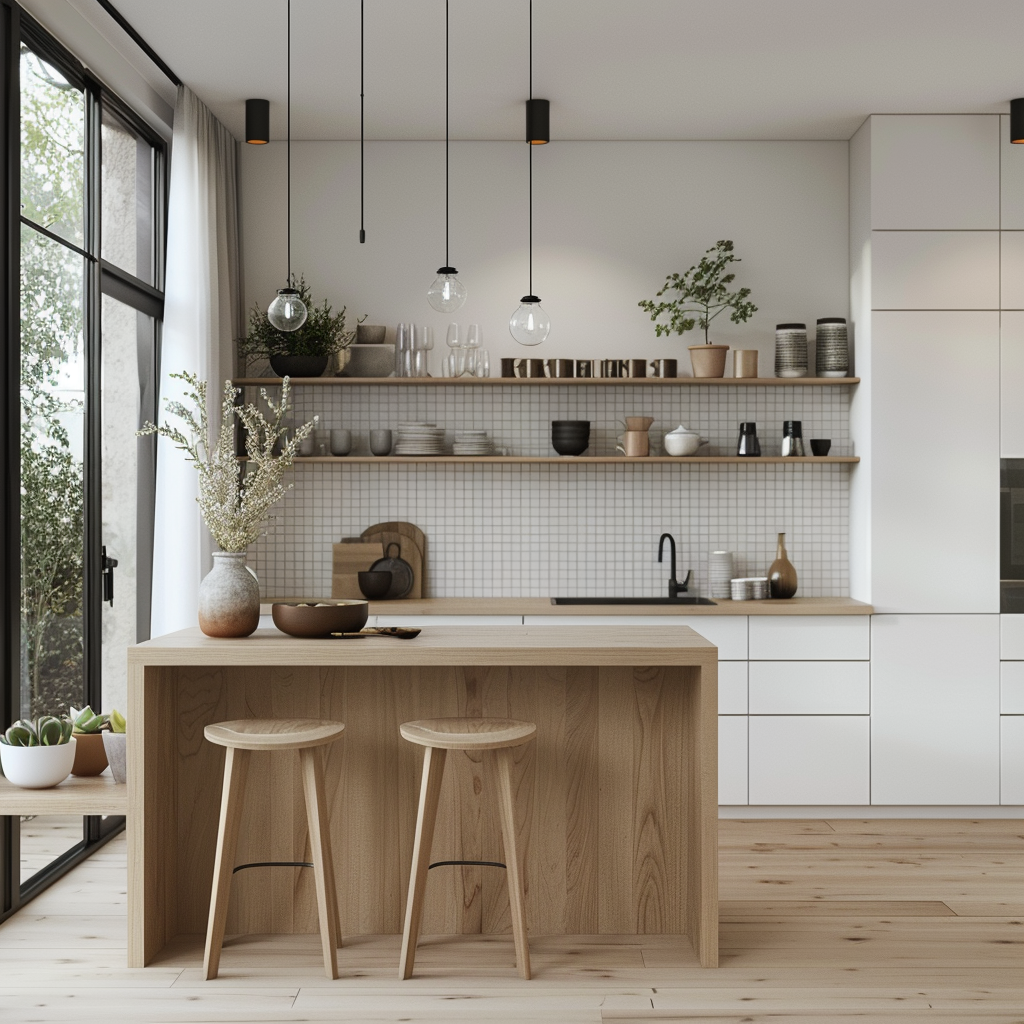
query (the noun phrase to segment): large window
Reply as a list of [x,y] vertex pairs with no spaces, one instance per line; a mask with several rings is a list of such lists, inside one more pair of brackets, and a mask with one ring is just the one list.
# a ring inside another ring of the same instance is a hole
[[[64,712],[87,703],[105,711],[126,706],[125,647],[148,635],[155,454],[153,439],[137,439],[134,430],[157,411],[155,388],[162,304],[162,266],[166,155],[162,141],[10,0],[0,0],[3,23],[3,111],[2,116],[5,257],[2,261],[5,338],[2,430],[5,495],[3,514],[5,585],[0,623],[4,654],[3,728],[14,718]],[[11,912],[123,823],[117,819],[3,819],[3,914]]]

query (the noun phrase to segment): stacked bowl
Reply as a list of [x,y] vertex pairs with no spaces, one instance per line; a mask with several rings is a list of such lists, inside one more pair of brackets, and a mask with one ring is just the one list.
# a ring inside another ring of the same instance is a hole
[[590,427],[590,421],[582,421],[568,420],[566,421],[552,421],[552,446],[559,455],[566,456],[579,456],[589,447]]
[[726,551],[712,551],[709,560],[709,571],[710,595],[712,599],[731,599],[731,589],[730,582],[733,578],[733,559],[732,552]]

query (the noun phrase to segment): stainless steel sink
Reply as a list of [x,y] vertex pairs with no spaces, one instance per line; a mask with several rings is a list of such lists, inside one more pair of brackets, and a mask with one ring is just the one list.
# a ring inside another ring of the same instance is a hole
[[682,595],[674,598],[666,597],[552,597],[551,602],[555,605],[678,605],[682,606],[691,605],[713,605],[717,603],[709,598],[690,595]]

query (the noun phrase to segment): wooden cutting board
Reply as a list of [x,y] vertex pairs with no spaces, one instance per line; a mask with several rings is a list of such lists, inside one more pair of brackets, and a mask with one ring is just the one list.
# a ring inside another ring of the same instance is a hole
[[358,585],[358,572],[368,570],[373,563],[383,557],[383,546],[377,538],[369,541],[342,542],[333,544],[332,579],[332,598],[358,599],[363,597]]
[[[363,531],[361,536],[364,541],[379,541],[386,551],[391,544],[398,544],[401,550],[400,557],[409,563],[413,571],[413,587],[406,597],[410,599],[419,599],[424,596],[426,563],[426,537],[422,530],[410,523],[394,521],[375,525]],[[399,554],[392,546],[389,554],[394,555]]]

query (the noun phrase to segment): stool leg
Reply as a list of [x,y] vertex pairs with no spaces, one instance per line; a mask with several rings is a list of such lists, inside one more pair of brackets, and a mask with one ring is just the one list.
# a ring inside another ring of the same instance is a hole
[[[324,851],[325,864],[329,868],[325,872],[325,878],[329,882],[328,905],[334,917],[334,925],[337,948],[342,948],[343,943],[335,875],[333,853],[330,831],[329,813],[327,819],[327,824],[324,831]],[[325,779],[329,747],[325,747],[323,751],[323,760],[321,768]],[[324,784],[324,793],[326,789]]]
[[250,757],[250,751],[228,747],[226,752],[217,845],[203,970],[208,981],[217,977],[225,929],[238,835],[243,805],[244,788]]
[[330,903],[334,898],[333,865],[330,860],[330,843],[327,833],[329,826],[326,813],[326,800],[322,762],[315,747],[299,750],[302,773],[312,856],[314,867],[319,921],[326,976],[333,980],[338,978],[337,959],[336,911],[331,910]]
[[401,954],[400,977],[404,981],[412,976],[416,950],[421,924],[425,889],[433,836],[447,750],[440,748],[426,747],[425,752],[413,852],[411,872]]
[[524,895],[520,861],[516,841],[515,806],[512,779],[512,751],[508,748],[491,751],[491,761],[497,771],[497,792],[507,873],[513,935],[519,972],[523,979],[529,980],[531,976],[530,960],[526,924]]

